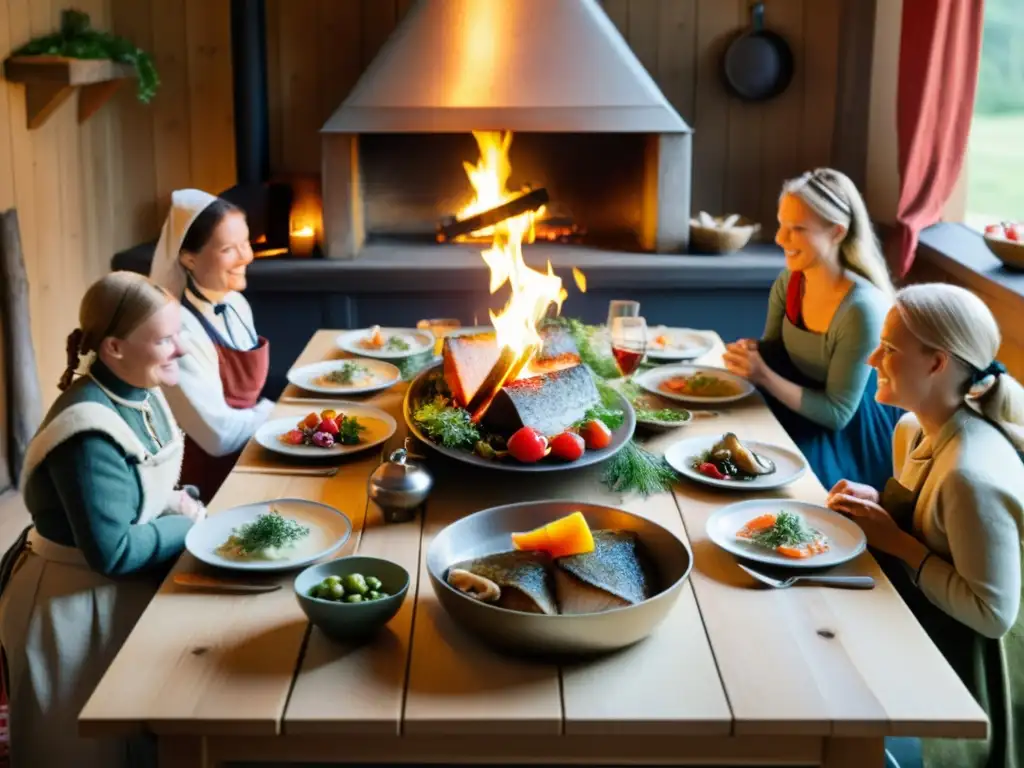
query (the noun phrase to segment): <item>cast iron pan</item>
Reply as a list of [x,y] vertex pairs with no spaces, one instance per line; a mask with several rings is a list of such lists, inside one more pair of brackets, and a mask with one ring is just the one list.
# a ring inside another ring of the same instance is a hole
[[794,73],[794,61],[791,47],[780,35],[764,28],[764,2],[756,2],[751,5],[752,28],[739,34],[729,45],[723,56],[722,65],[723,74],[727,87],[735,96],[748,101],[762,101],[778,96],[789,86]]

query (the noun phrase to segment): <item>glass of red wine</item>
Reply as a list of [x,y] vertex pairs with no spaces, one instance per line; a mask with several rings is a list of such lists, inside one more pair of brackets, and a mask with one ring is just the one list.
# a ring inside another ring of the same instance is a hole
[[625,377],[629,377],[639,366],[643,360],[646,353],[647,339],[647,327],[644,317],[617,317],[612,319],[611,334],[611,346],[614,359],[621,374]]

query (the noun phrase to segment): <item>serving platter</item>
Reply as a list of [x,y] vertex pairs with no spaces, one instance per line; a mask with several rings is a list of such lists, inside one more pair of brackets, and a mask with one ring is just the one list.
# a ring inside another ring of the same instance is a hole
[[523,464],[511,458],[501,460],[484,458],[472,452],[449,448],[434,442],[420,427],[413,418],[413,414],[425,391],[429,380],[442,371],[442,364],[437,364],[420,372],[407,389],[403,402],[403,415],[410,432],[431,449],[454,460],[484,469],[503,471],[531,473],[563,471],[582,468],[607,460],[623,448],[633,435],[636,427],[635,411],[625,396],[616,391],[616,402],[611,406],[622,411],[624,415],[624,423],[612,432],[610,444],[604,449],[587,450],[577,461],[563,462],[549,459],[533,464]]
[[331,409],[357,420],[367,428],[360,435],[360,443],[353,445],[343,445],[337,442],[329,448],[305,445],[292,445],[281,441],[280,436],[297,428],[300,418],[292,417],[275,419],[266,422],[257,429],[254,438],[259,445],[273,452],[296,458],[317,459],[335,458],[371,449],[387,441],[397,431],[397,422],[390,414],[376,407],[348,401],[318,401],[310,406],[310,413]]
[[[444,527],[431,541],[426,554],[427,571],[436,597],[457,624],[489,646],[520,655],[585,655],[614,651],[640,641],[653,633],[674,605],[692,569],[692,555],[686,543],[662,526],[644,517],[614,507],[569,500],[544,500],[504,505],[478,511]],[[448,584],[447,573],[454,564],[511,549],[510,534],[534,529],[575,512],[581,512],[590,528],[634,532],[649,558],[658,581],[654,594],[638,603],[597,612],[552,615],[516,611],[477,600]]]
[[[736,503],[719,509],[710,516],[706,525],[707,535],[716,545],[738,557],[774,566],[801,569],[810,569],[830,567],[844,563],[860,555],[866,549],[866,538],[862,529],[846,516],[822,506],[789,499],[757,499]],[[828,537],[830,549],[826,552],[801,559],[788,557],[737,537],[736,533],[750,520],[767,513],[777,515],[783,511],[793,512],[802,516],[808,525]]]
[[375,328],[366,328],[351,330],[341,334],[336,339],[336,343],[339,348],[355,356],[367,357],[386,360],[396,360],[416,356],[434,349],[435,337],[431,332],[413,328],[379,327],[381,334],[387,337],[400,336],[407,342],[409,348],[405,350],[393,349],[377,349],[364,347],[360,342],[369,338]]
[[[690,364],[675,364],[650,369],[635,375],[636,384],[651,393],[670,400],[687,403],[720,404],[732,403],[744,399],[755,391],[755,387],[746,379],[736,375],[723,368]],[[732,385],[730,394],[714,395],[680,394],[660,388],[662,383],[668,379],[681,376],[692,377],[698,376],[714,378]]]
[[[401,372],[399,368],[383,360],[368,358],[351,358],[324,361],[288,370],[287,380],[300,389],[321,394],[335,395],[360,394],[379,391],[389,388],[401,380]],[[320,378],[339,370],[347,363],[356,364],[364,368],[372,377],[372,382],[360,385],[348,384],[332,384],[319,381]]]
[[[191,527],[186,535],[185,545],[187,550],[200,561],[218,568],[241,571],[282,571],[300,568],[332,554],[344,545],[352,534],[352,520],[338,509],[322,503],[296,498],[284,498],[241,505],[224,510],[208,517]],[[310,534],[296,550],[293,556],[282,560],[238,560],[223,556],[217,551],[239,526],[253,521],[261,515],[272,511],[309,528]]]
[[[708,336],[694,329],[657,326],[649,329],[648,334],[649,340],[646,346],[646,357],[652,361],[673,361],[692,360],[707,354],[714,346]],[[669,344],[662,346],[656,342],[662,337],[667,337]]]
[[722,435],[712,434],[685,439],[670,445],[665,454],[666,462],[679,474],[694,482],[735,491],[757,491],[779,488],[792,483],[804,474],[808,468],[807,460],[798,452],[775,444],[741,438],[741,443],[750,450],[773,461],[777,469],[773,473],[742,480],[723,480],[707,476],[693,468],[692,462],[721,439]]

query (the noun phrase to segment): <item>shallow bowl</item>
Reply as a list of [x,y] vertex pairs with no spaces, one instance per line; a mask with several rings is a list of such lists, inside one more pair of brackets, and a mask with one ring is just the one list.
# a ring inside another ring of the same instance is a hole
[[[434,537],[427,551],[427,567],[433,589],[441,605],[461,627],[488,645],[514,654],[539,656],[588,655],[613,651],[641,641],[653,632],[675,604],[692,567],[692,557],[687,545],[669,530],[650,520],[613,507],[565,500],[547,500],[499,506],[477,512],[450,524]],[[490,605],[468,596],[448,584],[445,579],[448,569],[453,565],[466,560],[512,549],[509,534],[538,527],[576,511],[582,512],[591,529],[615,529],[635,531],[650,557],[661,590],[642,603],[598,613],[552,616],[520,612]]]
[[[405,568],[391,561],[370,556],[350,555],[312,566],[301,572],[293,582],[297,600],[310,622],[330,637],[337,640],[354,640],[368,638],[382,628],[396,615],[407,595],[411,578]],[[382,583],[383,591],[388,592],[390,597],[372,601],[356,603],[338,602],[312,597],[308,594],[312,587],[332,575],[343,577],[354,573],[377,577]]]

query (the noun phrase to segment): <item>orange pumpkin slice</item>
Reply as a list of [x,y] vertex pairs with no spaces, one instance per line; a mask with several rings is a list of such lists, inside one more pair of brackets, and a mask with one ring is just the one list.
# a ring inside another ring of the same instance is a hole
[[591,531],[582,513],[578,511],[531,531],[511,534],[513,547],[518,550],[541,551],[546,552],[553,558],[592,552],[595,546]]

